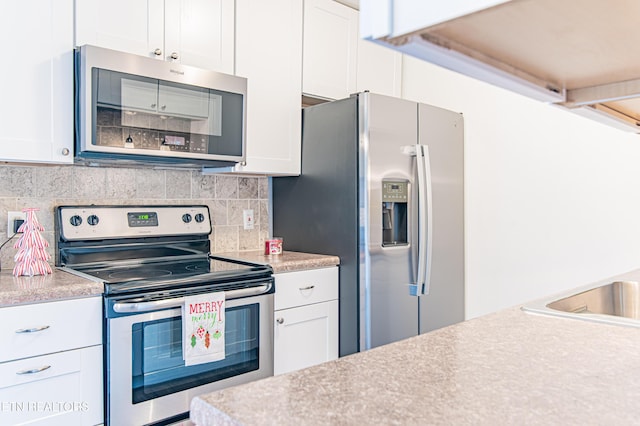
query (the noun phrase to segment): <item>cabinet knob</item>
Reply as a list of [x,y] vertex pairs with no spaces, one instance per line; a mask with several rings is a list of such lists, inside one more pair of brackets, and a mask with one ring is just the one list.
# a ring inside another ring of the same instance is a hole
[[157,56],[161,56],[162,54],[162,50],[158,48],[156,48],[153,52],[153,54]]
[[179,56],[177,52],[172,52],[170,56],[171,59],[176,60],[180,57]]
[[61,152],[63,156],[68,156],[70,154],[70,150],[67,148],[63,148]]
[[284,319],[283,318],[280,318],[276,319],[276,321],[278,324],[282,324],[284,323]]

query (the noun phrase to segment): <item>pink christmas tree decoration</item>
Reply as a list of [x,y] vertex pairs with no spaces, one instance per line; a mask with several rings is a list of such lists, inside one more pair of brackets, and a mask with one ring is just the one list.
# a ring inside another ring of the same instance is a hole
[[39,233],[45,229],[38,221],[34,213],[40,209],[34,208],[27,208],[22,210],[26,215],[25,221],[18,230],[22,235],[13,247],[19,250],[14,258],[15,264],[13,271],[13,276],[30,276],[52,274],[51,268],[47,261],[50,257],[46,250],[49,244]]

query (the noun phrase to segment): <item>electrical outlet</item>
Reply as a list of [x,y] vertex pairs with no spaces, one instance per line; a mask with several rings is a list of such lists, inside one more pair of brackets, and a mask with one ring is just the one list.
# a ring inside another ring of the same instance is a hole
[[15,231],[14,230],[14,221],[18,219],[22,220],[26,220],[26,213],[19,211],[9,211],[8,213],[7,232],[7,236],[9,237],[13,235],[14,235]]
[[246,209],[244,210],[243,211],[243,222],[244,228],[245,230],[249,230],[254,229],[254,211],[251,209]]

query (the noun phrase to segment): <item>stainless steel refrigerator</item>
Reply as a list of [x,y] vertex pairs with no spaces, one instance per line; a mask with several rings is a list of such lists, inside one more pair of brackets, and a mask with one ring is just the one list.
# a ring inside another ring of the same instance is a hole
[[463,142],[463,118],[461,114],[425,104],[364,92],[345,99],[308,107],[303,110],[302,167],[300,177],[273,178],[273,235],[283,237],[286,250],[338,255],[341,260],[339,278],[340,356],[393,342],[464,320]]

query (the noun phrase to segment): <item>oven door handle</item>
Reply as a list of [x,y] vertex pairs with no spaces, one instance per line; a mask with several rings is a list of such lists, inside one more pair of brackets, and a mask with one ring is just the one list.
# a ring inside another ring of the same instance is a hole
[[[170,308],[181,307],[184,302],[184,297],[180,297],[176,298],[173,298],[155,301],[145,302],[116,302],[113,306],[113,310],[118,313],[140,313],[160,310]],[[244,297],[260,295],[268,292],[271,288],[273,284],[269,283],[264,285],[241,289],[224,291],[226,301]]]

